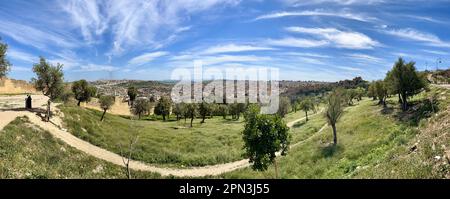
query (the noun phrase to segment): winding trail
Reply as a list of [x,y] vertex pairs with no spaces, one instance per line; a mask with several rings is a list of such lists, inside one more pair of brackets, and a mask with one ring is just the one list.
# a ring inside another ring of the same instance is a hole
[[[53,117],[52,122],[44,122],[39,116],[34,113],[26,111],[0,111],[0,131],[9,123],[18,117],[27,116],[32,123],[49,132],[50,134],[71,146],[92,156],[120,166],[124,166],[123,161],[123,157],[115,153],[96,146],[73,135],[60,127],[61,121],[59,117]],[[247,167],[251,165],[248,159],[244,159],[238,161],[227,163],[208,166],[187,168],[183,169],[173,168],[166,168],[154,166],[138,161],[130,160],[130,168],[134,170],[145,171],[158,173],[163,176],[192,177],[214,176],[239,169]],[[310,139],[325,129],[326,125],[324,125],[318,132],[306,139],[292,145],[291,148],[295,147]],[[287,125],[291,127],[296,123],[305,119],[307,119],[304,117],[288,123]],[[318,113],[311,115],[312,116],[320,113],[323,111],[319,111]]]

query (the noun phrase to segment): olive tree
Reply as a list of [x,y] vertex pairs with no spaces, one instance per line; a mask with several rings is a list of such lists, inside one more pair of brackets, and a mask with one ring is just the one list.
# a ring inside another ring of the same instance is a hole
[[187,104],[186,105],[186,110],[185,115],[186,113],[185,117],[186,119],[186,116],[190,118],[191,119],[190,123],[190,127],[193,127],[193,121],[197,113],[197,104],[191,103]]
[[342,89],[337,89],[333,91],[332,91],[328,97],[326,101],[326,105],[327,105],[325,114],[328,124],[332,127],[333,135],[333,143],[336,147],[337,143],[337,139],[336,124],[343,113],[343,109],[342,102],[343,104],[343,99],[342,99],[344,94]]
[[62,69],[63,65],[59,63],[55,66],[49,63],[42,57],[40,57],[40,61],[38,64],[34,64],[33,68],[33,72],[36,73],[37,77],[32,79],[32,83],[33,82],[37,90],[42,91],[44,95],[48,97],[49,99],[47,103],[46,119],[47,123],[50,119],[51,110],[50,109],[52,101],[58,98],[61,94],[63,90],[63,73]]
[[310,120],[308,118],[308,111],[312,111],[315,110],[315,106],[311,98],[305,98],[305,99],[301,101],[298,105],[298,107],[299,109],[304,111],[306,115],[306,121]]
[[253,163],[251,167],[255,170],[262,171],[266,171],[269,165],[274,164],[275,168],[275,175],[278,179],[278,166],[276,160],[276,153],[280,151],[283,156],[288,152],[291,137],[289,133],[289,129],[284,121],[277,115],[265,115],[259,114],[259,108],[254,105],[250,105],[245,114],[245,126],[243,132],[243,136],[245,153],[245,157],[249,158],[250,163]]
[[158,102],[155,108],[154,107],[154,112],[156,115],[160,115],[162,116],[164,121],[166,120],[166,115],[167,117],[170,113],[171,105],[171,101],[168,97],[164,96],[162,96],[158,101]]
[[408,98],[413,96],[421,92],[423,88],[426,88],[427,84],[424,77],[418,74],[415,67],[415,62],[411,62],[407,63],[400,57],[394,65],[391,71],[388,72],[385,79],[394,92],[398,94],[402,109],[405,112],[408,108]]
[[139,98],[133,103],[132,110],[133,114],[138,115],[138,119],[141,119],[141,116],[147,112],[148,110],[149,104],[149,100],[148,100],[144,98]]
[[89,102],[91,98],[95,96],[96,94],[96,88],[92,86],[90,86],[88,82],[85,80],[78,80],[80,81],[73,82],[71,89],[74,94],[74,98],[78,101],[77,105],[80,106],[81,102]]
[[112,96],[102,96],[99,98],[100,108],[104,111],[100,120],[101,121],[105,120],[104,119],[104,117],[108,109],[109,110],[111,108],[115,101],[115,98]]
[[281,97],[279,102],[279,106],[277,114],[281,117],[284,117],[287,113],[288,115],[290,108],[291,110],[291,103],[289,98],[285,97]]
[[6,59],[6,54],[8,47],[8,45],[4,43],[1,42],[1,37],[0,39],[0,78],[2,78],[6,76],[9,71],[11,66],[10,62]]
[[138,90],[135,87],[131,86],[127,89],[127,94],[129,97],[129,103],[130,101],[129,105],[133,106],[133,104],[138,94]]

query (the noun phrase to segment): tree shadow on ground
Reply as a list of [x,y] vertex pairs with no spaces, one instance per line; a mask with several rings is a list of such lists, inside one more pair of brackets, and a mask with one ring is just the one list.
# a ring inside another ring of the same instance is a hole
[[296,123],[291,127],[295,128],[299,128],[306,124],[306,120],[302,120],[302,121]]
[[342,151],[343,149],[339,144],[337,145],[332,144],[334,143],[330,143],[320,149],[321,155],[326,158],[332,157],[333,156],[338,153]]
[[394,118],[401,122],[411,126],[418,126],[421,120],[431,117],[433,114],[439,111],[438,108],[439,107],[437,102],[432,103],[430,100],[426,99],[426,100],[419,101],[415,101],[410,103],[408,103],[408,110],[404,111],[399,111],[394,114]]

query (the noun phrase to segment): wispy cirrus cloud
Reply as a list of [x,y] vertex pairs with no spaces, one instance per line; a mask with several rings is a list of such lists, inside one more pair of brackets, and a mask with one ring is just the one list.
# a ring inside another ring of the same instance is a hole
[[96,36],[101,35],[107,30],[113,38],[111,54],[121,54],[126,48],[134,46],[147,46],[147,48],[161,48],[161,41],[173,40],[176,35],[172,34],[182,31],[186,31],[188,29],[180,29],[181,24],[192,14],[211,9],[217,6],[236,6],[241,1],[235,0],[206,0],[202,1],[186,0],[177,0],[169,1],[157,0],[153,1],[139,0],[128,1],[116,0],[107,1],[75,0],[70,1],[61,1],[61,6],[65,12],[69,15],[75,27],[79,28],[86,41],[90,43],[95,42]]
[[387,1],[383,0],[307,0],[309,1],[301,0],[279,0],[282,2],[288,5],[296,7],[301,6],[309,5],[324,4],[328,4],[333,3],[331,4],[346,5],[371,5],[384,3]]
[[220,45],[213,46],[206,49],[202,51],[198,52],[198,54],[203,55],[217,54],[226,53],[244,52],[255,51],[261,51],[276,50],[275,48],[269,47],[252,45],[244,44],[243,45],[239,44],[218,44]]
[[349,11],[329,11],[321,9],[316,9],[318,10],[295,11],[285,11],[272,13],[258,16],[253,20],[255,21],[267,19],[272,19],[288,17],[303,16],[316,16],[333,17],[337,17],[342,18],[359,21],[366,22],[374,21],[378,19],[374,17],[367,16],[360,14],[353,13]]
[[8,57],[13,59],[22,61],[30,63],[34,63],[38,61],[39,58],[38,57],[22,51],[18,50],[14,48],[10,48],[9,50],[8,48],[7,55]]
[[266,41],[264,42],[267,43],[269,45],[275,46],[290,47],[305,48],[320,47],[325,46],[329,44],[329,42],[324,40],[314,40],[298,38],[290,37],[284,37],[286,38],[278,39],[269,39]]
[[86,64],[88,65],[84,65],[80,66],[80,68],[76,70],[73,71],[77,72],[108,72],[115,71],[119,70],[119,68],[114,66],[106,65],[90,64]]
[[405,28],[403,29],[391,29],[383,30],[382,32],[386,34],[392,35],[403,39],[416,41],[421,42],[422,42],[426,45],[442,47],[450,47],[450,42],[441,40],[439,37],[433,34],[425,32],[422,32],[418,30],[410,28]]
[[148,63],[156,59],[157,58],[170,54],[168,52],[162,51],[156,51],[158,52],[146,53],[135,57],[130,60],[129,60],[128,64],[133,65],[142,65],[146,63]]
[[314,35],[327,41],[327,43],[333,44],[334,46],[339,48],[358,49],[371,49],[377,46],[380,46],[379,42],[373,39],[362,33],[350,31],[344,31],[333,28],[316,28],[294,27],[289,27],[285,29],[291,32],[298,33],[302,33]]
[[38,49],[48,50],[53,47],[62,48],[75,48],[81,45],[73,38],[68,34],[64,34],[53,32],[49,30],[44,30],[33,27],[33,26],[21,24],[1,19],[0,20],[0,33],[6,35],[19,42],[25,45],[33,46]]

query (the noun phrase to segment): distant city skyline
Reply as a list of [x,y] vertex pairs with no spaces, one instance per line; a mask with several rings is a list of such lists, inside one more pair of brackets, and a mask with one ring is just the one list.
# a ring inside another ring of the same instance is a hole
[[415,61],[418,70],[434,70],[438,67],[445,70],[450,64],[450,25],[449,0],[437,0],[433,1],[419,0],[390,1],[382,0],[238,0],[178,0],[152,1],[136,0],[131,1],[115,0],[63,0],[33,1],[18,0],[14,1],[0,1],[0,38],[9,45],[7,57],[14,66],[8,76],[15,79],[29,80],[33,77],[32,66],[42,55],[54,65],[58,62],[64,64],[65,80],[70,81],[81,79],[93,80],[106,79],[168,80],[173,69],[180,68],[192,68],[195,60],[202,60],[205,67],[272,67],[279,68],[281,80],[297,80],[336,81],[360,76],[367,80],[382,79],[398,58],[402,57],[407,61]]

